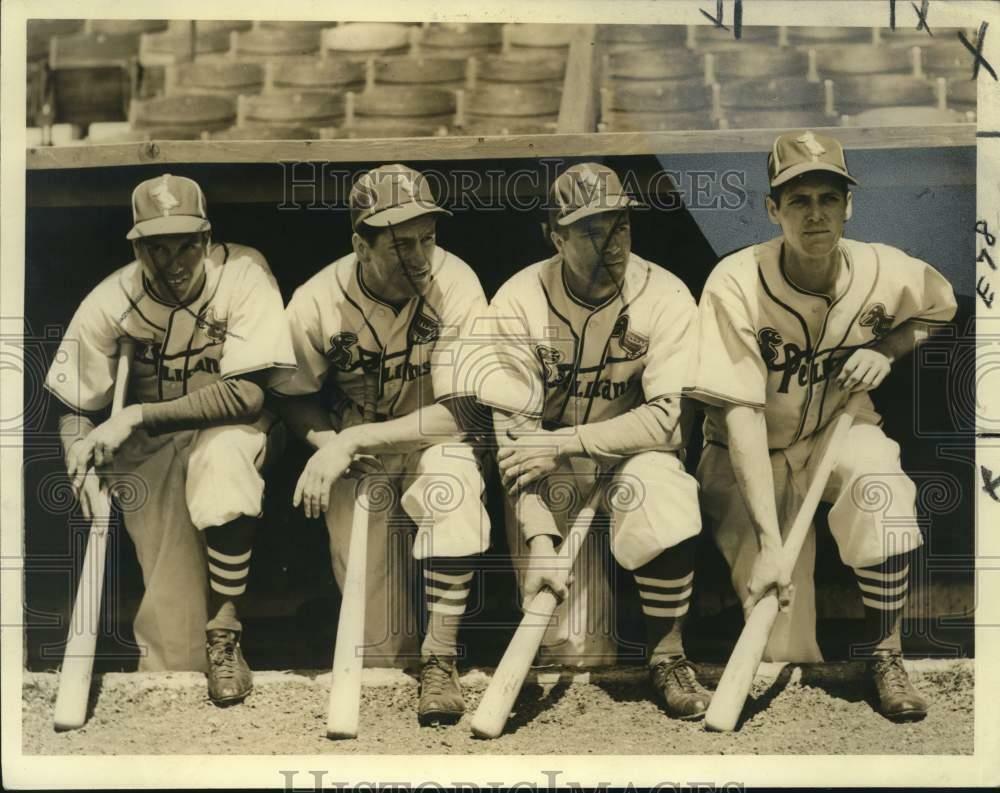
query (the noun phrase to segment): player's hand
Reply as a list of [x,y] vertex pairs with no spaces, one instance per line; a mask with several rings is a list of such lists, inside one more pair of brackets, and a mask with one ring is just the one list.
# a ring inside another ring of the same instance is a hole
[[89,432],[87,436],[72,445],[67,455],[67,470],[72,482],[72,487],[78,498],[86,473],[92,467],[98,468],[111,463],[115,454],[121,446],[142,423],[141,405],[135,404],[126,407]]
[[543,588],[551,590],[560,603],[568,594],[568,589],[573,583],[573,576],[571,570],[566,570],[565,563],[554,548],[552,537],[545,535],[538,535],[531,540],[529,548],[529,558],[523,586],[524,596],[522,607],[526,612],[535,595]]
[[99,500],[105,497],[100,493],[100,480],[98,475],[94,469],[91,468],[86,471],[79,491],[77,496],[83,516],[88,521],[93,519],[98,512],[98,508]]
[[317,518],[327,511],[330,501],[330,491],[335,482],[347,473],[354,463],[355,454],[351,444],[342,437],[338,436],[320,448],[311,456],[298,480],[293,497],[293,507],[297,508],[301,504],[307,518]]
[[749,594],[743,604],[744,615],[747,619],[756,603],[776,587],[780,611],[786,611],[790,605],[794,589],[790,582],[790,574],[781,548],[764,547],[758,554],[751,569],[750,579],[748,584]]
[[506,442],[498,448],[497,459],[503,485],[512,498],[530,486],[539,482],[558,469],[567,456],[568,447],[574,435],[570,427],[566,430],[546,431],[534,431],[523,436],[513,431],[508,431]]
[[889,373],[891,369],[891,363],[888,357],[873,349],[857,349],[847,360],[837,377],[837,382],[841,387],[850,392],[856,392],[872,390],[878,387]]

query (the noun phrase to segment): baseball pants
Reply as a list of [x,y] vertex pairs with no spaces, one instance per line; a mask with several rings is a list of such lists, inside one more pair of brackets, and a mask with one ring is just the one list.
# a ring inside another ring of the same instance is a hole
[[[855,423],[851,428],[840,459],[836,462],[821,499],[832,505],[828,520],[842,562],[853,568],[868,567],[919,547],[923,542],[915,511],[915,486],[901,469],[898,445],[873,424]],[[733,585],[741,602],[746,597],[750,570],[758,552],[757,543],[741,493],[735,479],[727,449],[711,443],[705,447],[697,474],[702,489],[705,514],[716,542],[730,567]],[[814,579],[816,547],[814,529],[810,529],[791,578],[795,588],[790,610],[779,615],[764,655],[764,660],[802,662],[823,660],[815,636],[816,611]],[[771,455],[778,519],[783,535],[790,529],[835,424],[831,422],[823,431]]]
[[[698,534],[701,526],[697,481],[686,472],[678,455],[668,452],[642,452],[620,463],[606,489],[606,497],[580,550],[574,569],[574,581],[565,600],[559,604],[543,640],[538,662],[578,666],[596,666],[616,663],[617,653],[613,587],[608,575],[607,552],[624,570],[633,571],[679,543]],[[505,511],[508,542],[523,599],[523,582],[530,554],[524,535],[524,526],[546,526],[564,537],[577,513],[583,506],[594,480],[595,464],[587,458],[573,458],[561,470],[549,476],[540,493],[548,508],[527,513],[506,498]]]
[[[488,549],[490,524],[483,502],[484,481],[474,448],[461,442],[436,445],[404,455],[383,455],[379,458],[386,470],[389,486],[374,489],[368,528],[365,622],[365,664],[371,666],[411,666],[421,658],[420,601],[420,561],[435,558],[471,557]],[[343,587],[359,479],[342,478],[335,483],[326,516],[333,570],[339,587]]]
[[205,670],[205,628],[207,619],[208,577],[204,529],[225,524],[243,515],[255,517],[261,514],[264,483],[260,473],[266,454],[270,418],[263,418],[253,425],[231,425],[151,436],[141,430],[133,434],[115,456],[110,480],[136,495],[121,500],[125,526],[135,546],[143,577],[144,593],[134,620],[135,640],[142,649],[139,671]]

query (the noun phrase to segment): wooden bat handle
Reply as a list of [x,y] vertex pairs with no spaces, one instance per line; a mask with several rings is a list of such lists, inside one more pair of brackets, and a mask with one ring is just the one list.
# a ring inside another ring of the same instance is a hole
[[[106,486],[101,484],[95,498],[90,499],[94,512],[88,536],[86,552],[78,584],[60,676],[54,715],[54,728],[60,731],[79,728],[85,723],[97,640],[100,628],[101,603],[108,536],[111,514],[110,496]],[[118,413],[125,405],[131,361],[135,344],[130,338],[120,342],[111,415]],[[88,471],[84,487],[93,489],[93,479]]]
[[[474,735],[481,738],[496,738],[501,734],[559,601],[549,588],[543,588],[532,599],[488,686],[472,720],[471,728]],[[584,506],[575,519],[558,552],[560,568],[570,572],[593,520],[603,491],[601,478],[597,478]]]
[[[705,729],[717,731],[732,731],[736,725],[751,687],[779,610],[778,596],[773,589],[755,604],[735,645],[705,716]],[[783,566],[790,576],[796,563],[824,490],[855,416],[864,403],[864,393],[854,393],[837,419],[836,423],[796,517],[782,545]]]
[[327,722],[327,736],[332,739],[348,739],[357,737],[360,711],[361,681],[363,662],[363,643],[365,621],[367,548],[370,501],[370,478],[366,477],[360,482],[358,499],[353,516],[346,570],[336,637]]

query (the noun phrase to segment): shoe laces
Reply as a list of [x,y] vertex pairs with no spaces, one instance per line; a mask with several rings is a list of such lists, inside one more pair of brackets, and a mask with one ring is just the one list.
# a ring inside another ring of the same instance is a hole
[[209,643],[208,654],[210,662],[215,669],[215,673],[218,678],[231,678],[236,675],[238,665],[236,653],[237,647],[237,642],[234,635],[230,634],[225,636],[215,636]]
[[876,668],[885,686],[894,694],[906,693],[909,689],[909,680],[902,663],[902,657],[896,654],[890,654],[878,658],[876,662]]
[[440,695],[451,685],[451,668],[435,656],[431,656],[423,668],[421,678],[422,690],[425,695]]
[[673,662],[661,662],[656,669],[656,678],[664,682],[672,676],[684,693],[693,694],[700,693],[700,685],[697,679],[693,664],[684,657]]

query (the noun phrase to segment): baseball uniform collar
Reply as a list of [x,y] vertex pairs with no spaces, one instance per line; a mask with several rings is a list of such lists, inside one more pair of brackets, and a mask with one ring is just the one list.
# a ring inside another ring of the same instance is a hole
[[569,300],[578,306],[590,312],[597,312],[618,300],[625,304],[629,303],[633,296],[644,280],[647,265],[641,258],[630,252],[629,259],[620,289],[614,292],[606,299],[598,304],[592,304],[573,293],[565,276],[565,264],[562,256],[558,254],[555,258],[558,265],[559,277],[562,283],[562,288]]

